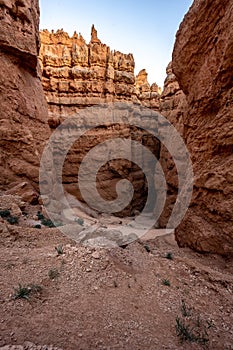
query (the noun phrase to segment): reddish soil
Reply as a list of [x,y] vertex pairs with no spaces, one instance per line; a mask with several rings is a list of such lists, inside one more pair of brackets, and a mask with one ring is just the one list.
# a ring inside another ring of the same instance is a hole
[[[163,236],[146,242],[135,242],[125,248],[103,249],[83,247],[63,236],[57,228],[48,229],[44,228],[40,230],[26,227],[12,226],[10,234],[1,233],[0,275],[0,349],[53,349],[57,348],[65,350],[92,349],[154,349],[211,349],[228,350],[233,349],[233,295],[232,259],[218,256],[198,254],[188,249],[179,249],[176,244],[172,235]],[[196,340],[201,342],[202,334],[206,330],[208,340],[205,346],[195,342],[187,341],[182,342],[176,332],[176,316],[187,325],[194,326],[196,331],[201,331]],[[15,291],[19,284],[23,286],[32,285],[40,286],[41,290],[32,290],[28,299],[14,299]],[[59,244],[63,246],[64,251],[63,255],[58,255],[55,249]],[[172,259],[164,258],[168,252],[172,252]],[[38,346],[25,344],[29,341]],[[185,316],[185,307],[189,316]],[[12,345],[22,345],[17,348]]]

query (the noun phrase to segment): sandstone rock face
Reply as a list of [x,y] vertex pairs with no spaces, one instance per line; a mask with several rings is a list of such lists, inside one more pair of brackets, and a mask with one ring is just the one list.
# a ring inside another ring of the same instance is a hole
[[[61,29],[55,33],[45,30],[40,33],[41,42],[40,57],[43,87],[48,104],[50,129],[55,129],[63,121],[69,117],[75,116],[81,109],[102,103],[123,102],[132,102],[158,110],[159,106],[160,91],[156,84],[150,86],[147,81],[147,74],[145,70],[141,71],[135,80],[134,71],[134,59],[132,54],[124,54],[118,51],[111,51],[109,47],[101,42],[97,35],[96,29],[92,25],[91,40],[88,45],[81,35],[75,34],[71,37]],[[77,173],[83,158],[93,147],[107,140],[119,137],[130,138],[134,139],[135,130],[127,125],[114,125],[106,128],[102,119],[100,126],[92,130],[75,143],[69,153],[64,165],[63,180],[67,191],[82,200],[81,194],[77,185]],[[144,207],[146,197],[147,187],[143,172],[131,162],[117,159],[107,163],[99,172],[97,179],[97,189],[106,200],[114,200],[116,196],[116,184],[120,179],[125,178],[131,181],[135,189],[135,195],[132,203],[121,214],[130,215]],[[151,148],[159,159],[159,143],[156,139],[152,142],[150,136],[139,130],[136,138],[139,142],[143,142]]]
[[[186,109],[186,99],[184,94],[180,87],[178,82],[173,72],[172,67],[172,62],[170,62],[166,70],[167,76],[164,83],[164,87],[161,95],[159,107],[160,108],[160,112],[170,123],[174,125],[177,131],[183,136],[183,131],[184,127],[183,120],[183,115]],[[178,176],[176,167],[172,157],[164,145],[161,145],[160,162],[165,174],[167,185],[167,198],[165,206],[162,214],[159,220],[159,225],[165,228],[173,208],[177,198],[178,188]]]
[[136,77],[136,93],[137,97],[142,105],[157,111],[159,110],[161,90],[156,83],[154,83],[150,86],[147,79],[148,74],[147,73],[145,69],[144,69],[140,71]]
[[32,184],[37,185],[38,181],[39,165],[40,155],[43,148],[44,142],[49,136],[50,131],[47,122],[47,108],[40,80],[38,76],[37,69],[39,41],[38,27],[39,19],[38,0],[24,0],[20,1],[8,0],[0,0],[0,43],[1,49],[0,58],[1,62],[0,87],[1,92],[0,97],[1,112],[0,119],[1,126],[0,129],[1,138],[0,143],[1,150],[0,159],[0,186],[5,189],[13,182],[25,179],[29,180]]
[[26,202],[27,203],[33,204],[37,203],[38,199],[38,194],[37,192],[30,183],[26,182],[23,182],[19,183],[15,183],[17,184],[11,183],[11,187],[9,190],[5,191],[5,195],[16,195],[21,197],[22,201]]
[[174,124],[182,136],[183,133],[183,124],[182,115],[183,111],[182,110],[185,98],[184,94],[180,87],[176,77],[173,72],[172,67],[172,63],[171,61],[167,67],[166,72],[167,76],[164,83],[164,87],[161,95],[159,107],[160,112],[167,118],[168,118],[170,122]]
[[[78,116],[67,118],[63,125],[54,131],[55,141],[51,143],[50,153],[45,158],[42,181],[45,185],[45,190],[42,190],[42,196],[49,196],[48,201],[49,210],[57,216],[63,217],[62,212],[68,208],[61,206],[63,195],[58,186],[61,175],[62,154],[69,150],[62,169],[62,181],[65,189],[79,200],[84,201],[80,187],[80,165],[84,166],[84,178],[87,194],[91,208],[96,208],[94,204],[98,203],[90,189],[94,182],[98,192],[106,203],[110,201],[119,200],[121,209],[111,211],[119,216],[134,215],[136,210],[143,210],[147,197],[148,187],[153,187],[153,167],[148,156],[144,156],[144,151],[133,144],[134,141],[150,149],[157,159],[159,158],[160,142],[150,134],[150,130],[156,130],[158,113],[151,111],[142,107],[128,104],[121,104],[117,106],[109,105],[83,109],[79,111]],[[133,185],[134,195],[131,202],[131,186],[126,182],[119,196],[117,192],[117,183],[123,179],[127,179]],[[140,116],[148,126],[148,132],[133,125],[135,115]],[[56,155],[55,167],[50,166],[51,153]],[[91,157],[89,161],[85,159],[98,145],[98,150]],[[114,123],[108,121],[110,114],[114,114]],[[148,181],[145,181],[145,171],[149,174]],[[114,145],[110,144],[113,140],[117,140]],[[111,206],[109,202],[107,209]]]
[[51,127],[56,127],[59,123],[59,116],[63,117],[75,114],[81,108],[101,103],[127,101],[141,104],[150,107],[152,106],[154,110],[158,110],[160,91],[156,84],[149,85],[147,81],[147,74],[144,70],[138,74],[135,85],[134,65],[135,67],[134,59],[132,54],[124,54],[118,51],[111,51],[109,47],[101,42],[98,38],[96,29],[92,26],[91,40],[88,45],[81,35],[76,33],[71,38],[67,33],[60,29],[56,33],[45,30],[40,32],[41,45],[40,54],[40,59],[42,71],[42,81],[44,90],[48,104],[49,112],[49,123]]
[[[134,140],[150,148],[157,158],[159,158],[159,154],[160,146],[159,142],[146,132],[124,125],[116,124],[108,128],[106,127],[102,128],[98,127],[88,132],[76,142],[74,144],[71,148],[64,164],[63,173],[63,180],[65,189],[71,194],[76,196],[79,200],[83,200],[79,187],[77,184],[77,175],[79,171],[80,165],[84,158],[93,147],[97,146],[106,141],[121,138]],[[146,182],[144,173],[136,164],[126,159],[112,159],[100,168],[96,180],[96,185],[101,197],[107,201],[114,201],[117,197],[116,187],[119,180],[128,179],[134,188],[134,195],[132,200],[128,206],[118,213],[118,216],[126,216],[134,214],[136,210],[141,211],[145,204],[147,197],[148,184]],[[98,159],[96,154],[97,161],[94,156],[92,164],[88,168],[91,176],[92,169],[97,169]],[[99,153],[104,154],[110,152],[105,145],[101,148],[99,148]],[[128,186],[126,186],[124,191],[130,193]],[[124,153],[127,157],[127,148]],[[146,159],[144,165],[146,168]]]
[[134,74],[134,62],[132,54],[125,55],[117,51],[111,52],[108,46],[101,43],[97,36],[96,30],[92,26],[92,37],[90,43],[87,45],[82,36],[75,33],[71,39],[65,31],[59,30],[55,33],[51,33],[45,30],[40,33],[41,42],[40,59],[43,73],[42,80],[44,90],[49,108],[49,122],[52,127],[57,125],[59,116],[69,116],[74,114],[81,108],[90,106],[96,104],[123,100],[128,101],[136,98],[134,88],[135,79]]
[[192,203],[183,222],[176,231],[176,238],[181,246],[189,246],[200,251],[213,252],[222,254],[233,253],[233,171],[233,131],[232,124],[233,102],[233,72],[232,68],[233,46],[233,2],[228,0],[218,0],[214,2],[210,0],[195,0],[193,5],[184,19],[177,34],[173,55],[173,70],[181,88],[186,96],[187,105],[182,117],[184,139],[190,152],[193,164],[195,176],[195,182]]

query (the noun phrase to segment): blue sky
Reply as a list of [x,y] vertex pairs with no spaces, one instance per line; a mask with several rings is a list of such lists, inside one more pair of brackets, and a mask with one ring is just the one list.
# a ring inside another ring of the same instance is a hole
[[141,69],[145,68],[148,73],[148,79],[150,83],[155,82],[162,87],[166,74],[166,67],[170,60],[175,39],[175,35],[180,23],[188,9],[192,5],[192,0],[146,0],[142,1],[128,0],[65,0],[40,0],[41,19],[40,28],[43,29],[55,30],[63,28],[67,32],[72,35],[75,30],[81,33],[88,43],[90,39],[91,25],[94,24],[98,32],[99,39],[113,50],[118,50],[125,53],[133,53],[136,65],[135,70],[136,75]]

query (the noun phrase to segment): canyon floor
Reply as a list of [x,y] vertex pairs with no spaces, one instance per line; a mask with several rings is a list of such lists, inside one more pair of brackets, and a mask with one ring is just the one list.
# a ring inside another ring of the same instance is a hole
[[0,234],[1,247],[0,262],[0,350],[47,349],[71,350],[86,349],[204,349],[233,350],[233,295],[232,258],[197,253],[188,249],[179,249],[172,233],[152,239],[140,240],[126,246],[108,249],[84,247],[63,235],[58,228],[33,228],[10,224],[9,232]]

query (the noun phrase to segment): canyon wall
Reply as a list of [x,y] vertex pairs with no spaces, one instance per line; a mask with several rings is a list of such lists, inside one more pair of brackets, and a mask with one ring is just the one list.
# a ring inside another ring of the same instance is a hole
[[145,69],[142,69],[138,74],[136,77],[135,82],[135,91],[137,98],[136,103],[138,103],[145,107],[149,108],[153,110],[158,111],[160,107],[161,87],[160,89],[156,83],[154,83],[151,85],[149,84],[147,79],[148,75]]
[[[175,76],[172,69],[172,62],[170,62],[166,70],[167,75],[164,83],[164,87],[161,96],[159,106],[159,110],[162,115],[167,118],[169,122],[175,126],[177,131],[183,136],[183,131],[184,127],[183,120],[183,113],[185,112],[186,104],[186,99],[184,94],[180,87],[176,77]],[[176,201],[178,192],[178,177],[177,170],[175,164],[171,155],[163,144],[161,144],[160,163],[163,169],[165,175],[167,186],[167,197],[165,206],[159,220],[159,227],[166,227],[169,217],[170,217]]]
[[89,44],[86,43],[81,34],[74,33],[72,37],[62,30],[55,32],[51,32],[44,30],[40,32],[41,45],[40,54],[40,60],[42,72],[42,81],[43,87],[48,104],[49,114],[49,121],[51,128],[56,127],[59,123],[58,119],[75,114],[81,108],[90,106],[102,103],[127,101],[140,104],[158,110],[159,106],[160,90],[156,84],[149,85],[147,79],[147,73],[143,69],[135,78],[134,71],[134,59],[132,54],[124,54],[118,51],[111,51],[109,46],[101,42],[98,38],[96,29],[92,25],[91,40]]
[[[14,187],[23,193],[27,181],[37,189],[40,158],[45,142],[49,137],[51,132],[66,118],[74,115],[82,108],[106,102],[133,102],[160,112],[172,122],[183,137],[191,155],[194,171],[194,189],[191,205],[184,219],[176,231],[176,238],[180,246],[188,246],[202,252],[210,252],[224,254],[233,253],[233,196],[233,133],[232,124],[233,102],[233,72],[232,68],[233,46],[233,3],[228,0],[195,0],[178,31],[171,64],[167,67],[167,75],[162,96],[156,84],[148,85],[147,74],[143,69],[135,78],[133,55],[113,51],[100,41],[93,25],[90,44],[76,33],[71,37],[62,30],[50,33],[46,30],[41,32],[40,68],[38,64],[39,36],[38,28],[39,16],[38,0],[0,0],[0,29],[1,65],[0,84],[1,122],[0,190]],[[167,150],[148,134],[140,131],[135,134],[135,130],[128,126],[114,125],[110,128],[98,127],[82,138],[70,151],[64,166],[63,178],[66,189],[80,199],[81,195],[76,185],[77,168],[84,156],[94,145],[117,136],[136,139],[152,150],[156,157],[161,159],[168,186],[168,195],[164,211],[160,219],[160,225],[165,227],[177,196],[178,180],[176,168]],[[109,161],[98,173],[97,186],[102,196],[107,200],[115,199],[115,185],[118,180],[126,177],[133,183],[135,190],[134,203],[127,208],[123,215],[130,215],[143,208],[147,193],[147,185],[143,174],[138,167],[125,160]],[[29,199],[36,199],[32,191]],[[43,89],[47,99],[48,107],[44,98]],[[40,79],[41,70],[43,90]]]
[[186,97],[186,105],[182,113],[182,133],[192,158],[195,177],[192,202],[185,218],[176,231],[176,238],[180,246],[188,246],[199,251],[225,254],[233,252],[233,149],[233,130],[232,126],[233,104],[233,71],[232,67],[233,47],[233,3],[229,0],[195,0],[180,26],[176,39],[173,55],[172,67],[179,84]]
[[[155,111],[159,109],[160,90],[156,84],[149,85],[146,71],[142,69],[136,77],[134,73],[134,59],[132,54],[124,54],[118,51],[113,51],[99,40],[96,29],[92,26],[90,43],[88,45],[81,35],[76,33],[71,37],[61,29],[54,33],[44,29],[40,34],[41,46],[39,58],[42,72],[42,82],[48,106],[50,128],[54,129],[65,119],[76,115],[81,109],[103,103],[122,102],[128,102],[151,108]],[[114,125],[110,127],[100,126],[88,132],[78,141],[72,147],[64,164],[63,177],[64,186],[68,192],[83,200],[77,182],[78,170],[83,158],[92,148],[100,143],[113,138],[120,137],[135,139],[135,133],[138,141],[148,146],[158,159],[160,146],[158,141],[145,132],[131,127],[126,122],[125,125]],[[118,215],[131,215],[137,210],[143,209],[147,195],[147,185],[143,172],[131,162],[119,159],[109,162],[99,170],[97,181],[97,187],[103,198],[107,200],[112,200],[116,198],[116,183],[123,178],[127,178],[134,185],[135,193],[132,203]]]
[[39,9],[37,0],[26,1],[0,0],[0,45],[1,49],[0,58],[0,63],[1,67],[0,74],[0,100],[1,110],[0,121],[1,125],[0,130],[1,135],[0,142],[1,153],[0,154],[0,189],[6,189],[23,180],[29,180],[29,182],[37,187],[38,183],[39,163],[45,140],[48,139],[50,132],[47,121],[47,107],[38,73],[39,27]]

